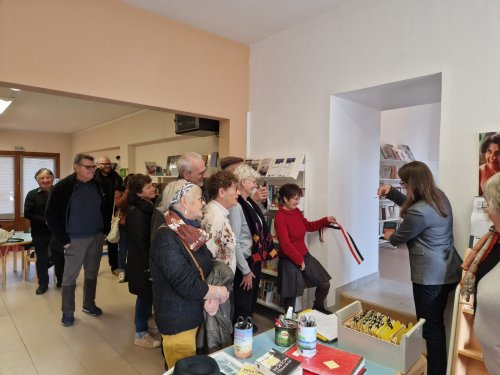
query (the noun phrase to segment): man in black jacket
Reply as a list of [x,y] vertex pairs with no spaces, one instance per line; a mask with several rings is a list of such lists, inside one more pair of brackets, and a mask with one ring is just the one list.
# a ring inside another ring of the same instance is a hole
[[[111,216],[113,209],[114,197],[115,191],[123,191],[123,180],[117,172],[113,170],[109,157],[105,156],[102,156],[97,159],[97,167],[94,177],[97,183],[105,189],[107,195],[113,198],[109,200],[110,207],[108,207],[110,214],[109,218],[105,218],[109,223],[111,220]],[[112,272],[115,276],[119,274],[118,265],[118,243],[111,243],[106,240],[108,251],[108,261]]]
[[102,314],[102,310],[96,306],[95,301],[97,278],[105,235],[109,232],[110,224],[109,200],[114,199],[94,180],[95,166],[93,157],[85,154],[76,154],[73,165],[75,172],[58,182],[51,191],[47,205],[46,214],[47,223],[56,241],[64,247],[65,259],[65,266],[62,285],[62,326],[71,326],[74,322],[75,298],[76,281],[83,264],[85,274],[82,311],[92,316],[98,316]]

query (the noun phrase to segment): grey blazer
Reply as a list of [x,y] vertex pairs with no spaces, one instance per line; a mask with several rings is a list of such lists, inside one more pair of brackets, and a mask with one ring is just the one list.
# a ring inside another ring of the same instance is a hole
[[[453,219],[451,206],[445,194],[440,190],[448,216],[444,217],[430,205],[423,200],[413,203],[406,211],[403,220],[397,231],[390,237],[389,242],[395,246],[405,242],[409,250],[411,277],[413,283],[425,285],[442,285],[460,282],[462,261],[453,244]],[[406,196],[393,187],[386,197],[400,206],[405,202]]]

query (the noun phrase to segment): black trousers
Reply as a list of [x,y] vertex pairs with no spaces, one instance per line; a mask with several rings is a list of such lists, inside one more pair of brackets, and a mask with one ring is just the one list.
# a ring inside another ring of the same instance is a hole
[[49,262],[49,248],[51,237],[50,235],[44,236],[45,235],[40,236],[36,235],[32,237],[32,243],[35,249],[36,257],[36,269],[38,281],[39,286],[44,287],[48,287],[49,278],[48,274]]
[[446,375],[447,365],[446,338],[444,320],[444,312],[447,304],[448,294],[456,289],[457,283],[440,285],[424,285],[413,283],[413,293],[417,319],[424,318],[426,321],[423,327],[423,336],[426,341],[427,353],[427,375]]
[[[245,318],[253,316],[253,312],[255,308],[259,290],[259,286],[261,278],[261,263],[250,265],[250,270],[254,273],[255,277],[252,282],[252,290],[244,290],[240,285],[243,279],[243,275],[237,267],[233,285],[234,299],[234,304],[233,325],[240,315]],[[250,258],[246,259],[248,263]]]
[[118,269],[118,243],[111,243],[107,241],[106,242],[106,243],[108,247],[108,261],[112,271]]
[[50,246],[51,254],[54,265],[54,272],[58,283],[62,283],[62,279],[63,277],[65,260],[64,255],[64,250],[63,246],[57,243],[53,237],[50,242]]

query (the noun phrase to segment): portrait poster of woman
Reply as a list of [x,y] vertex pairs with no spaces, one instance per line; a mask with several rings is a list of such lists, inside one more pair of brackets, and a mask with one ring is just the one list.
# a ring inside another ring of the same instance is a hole
[[500,132],[488,132],[479,134],[479,180],[478,195],[483,196],[483,187],[488,179],[499,171],[500,171]]

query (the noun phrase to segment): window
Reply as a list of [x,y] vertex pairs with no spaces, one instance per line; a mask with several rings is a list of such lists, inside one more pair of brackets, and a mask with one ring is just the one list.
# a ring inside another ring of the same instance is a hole
[[8,219],[13,220],[15,217],[14,192],[15,188],[14,180],[14,157],[10,156],[0,156],[0,176],[3,176],[0,179],[0,219]]
[[0,151],[0,225],[5,229],[25,230],[29,225],[29,222],[23,218],[24,202],[27,193],[38,186],[34,176],[36,171],[41,168],[48,168],[54,172],[55,176],[59,176],[59,154],[47,153],[34,153],[22,152]]
[[20,208],[21,216],[25,215],[24,214],[24,203],[26,196],[29,191],[34,189],[38,187],[38,184],[34,178],[35,174],[39,169],[43,168],[47,168],[54,172],[55,170],[55,159],[48,157],[24,157],[23,155],[21,165],[21,194],[22,198],[20,202]]

